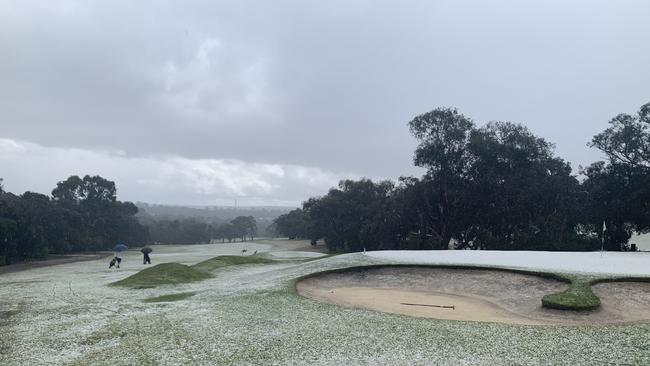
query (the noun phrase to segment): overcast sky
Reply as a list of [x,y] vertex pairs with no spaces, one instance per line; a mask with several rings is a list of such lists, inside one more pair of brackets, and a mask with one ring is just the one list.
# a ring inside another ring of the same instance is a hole
[[119,199],[160,203],[204,205],[239,203],[245,205],[297,205],[311,195],[319,195],[345,177],[395,178],[401,175],[421,175],[411,164],[415,143],[405,124],[416,115],[440,106],[455,106],[479,125],[492,120],[518,121],[555,144],[557,153],[577,167],[602,158],[585,144],[618,113],[631,113],[650,100],[650,1],[513,1],[240,1],[5,1],[0,1],[0,175],[7,190],[18,193],[28,190],[49,193],[58,181],[70,175],[98,174],[117,182]]

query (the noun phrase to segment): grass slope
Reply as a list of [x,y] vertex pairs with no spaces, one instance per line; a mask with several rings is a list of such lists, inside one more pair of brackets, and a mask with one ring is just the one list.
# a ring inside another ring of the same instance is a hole
[[198,263],[192,266],[195,270],[209,272],[221,268],[235,265],[252,264],[265,264],[277,262],[277,261],[267,258],[256,256],[219,256]]
[[249,264],[264,264],[278,262],[271,259],[253,256],[218,256],[190,266],[177,263],[163,263],[143,270],[135,274],[120,281],[112,283],[111,286],[118,286],[138,289],[147,288],[151,288],[162,285],[186,283],[204,280],[213,276],[208,273],[219,268],[236,265]]
[[189,266],[177,263],[163,263],[143,270],[135,274],[120,281],[112,283],[111,286],[118,286],[134,288],[151,288],[161,285],[185,283],[198,281],[213,277],[208,273],[201,271]]

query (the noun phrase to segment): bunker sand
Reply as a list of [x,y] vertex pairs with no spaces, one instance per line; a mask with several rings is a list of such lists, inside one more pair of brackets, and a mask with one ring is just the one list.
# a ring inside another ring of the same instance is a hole
[[[545,294],[564,291],[568,284],[555,280],[535,276],[502,271],[485,270],[417,267],[383,267],[370,269],[361,269],[330,273],[304,279],[297,284],[297,290],[303,296],[323,302],[351,308],[367,309],[382,312],[437,319],[531,325],[592,325],[650,321],[650,283],[605,283],[596,285],[594,291],[601,299],[602,305],[599,310],[587,312],[561,311],[542,308],[541,299]],[[436,306],[454,306],[449,308]]]
[[395,288],[352,287],[327,290],[320,289],[310,292],[308,297],[351,308],[362,308],[382,312],[422,317],[450,320],[495,322],[501,323],[530,324],[538,325],[547,323],[519,316],[485,300],[460,295],[440,293],[427,293],[402,290]]

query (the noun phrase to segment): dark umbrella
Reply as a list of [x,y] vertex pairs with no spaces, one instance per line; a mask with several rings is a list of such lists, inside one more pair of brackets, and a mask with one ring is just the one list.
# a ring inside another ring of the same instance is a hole
[[128,249],[128,246],[124,245],[126,244],[116,244],[112,249],[113,251],[118,252],[124,251]]
[[141,251],[142,253],[147,254],[152,252],[152,249],[150,247],[146,246],[141,249]]

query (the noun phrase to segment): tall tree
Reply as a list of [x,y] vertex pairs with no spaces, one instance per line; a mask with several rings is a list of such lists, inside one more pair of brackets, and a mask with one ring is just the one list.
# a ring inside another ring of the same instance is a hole
[[421,235],[431,236],[437,241],[440,248],[447,248],[451,239],[459,234],[455,227],[455,222],[461,218],[464,197],[462,187],[466,185],[468,171],[472,160],[467,148],[471,132],[474,128],[473,122],[453,108],[439,108],[414,118],[409,124],[410,131],[419,143],[415,151],[414,162],[416,166],[427,168],[426,180],[430,183],[423,187],[431,192],[427,197],[436,196],[429,204],[433,211],[431,215],[432,221],[422,229]]
[[610,250],[626,249],[628,241],[633,231],[642,232],[650,232],[650,102],[641,107],[635,115],[620,114],[609,121],[610,126],[592,139],[590,146],[597,148],[606,154],[608,161],[594,163],[583,171],[586,178],[584,185],[590,195],[590,203],[591,221],[595,227],[599,228],[602,221],[607,223],[607,231],[603,234]]
[[473,246],[486,249],[533,249],[556,250],[574,248],[581,240],[573,235],[581,217],[579,204],[582,196],[578,180],[571,174],[571,165],[553,155],[553,145],[542,138],[537,137],[522,125],[506,122],[494,122],[472,132],[470,142],[468,146],[472,156],[472,162],[470,171],[471,187],[468,198],[473,202],[472,207],[467,213],[480,230],[474,232]]
[[310,226],[310,219],[307,213],[299,208],[289,212],[289,213],[281,215],[274,220],[275,228],[277,234],[286,236],[290,239],[300,238],[301,239],[310,238],[311,229]]
[[631,169],[640,169],[645,171],[650,170],[650,102],[640,108],[636,115],[620,114],[609,121],[610,126],[604,131],[594,136],[590,145],[602,151],[607,155],[608,159],[611,164],[620,164]]
[[386,225],[390,211],[388,208],[390,196],[393,190],[393,183],[386,181],[375,183],[368,179],[362,179],[358,181],[346,180],[340,182],[338,189],[333,188],[325,196],[318,198],[312,198],[303,204],[303,209],[308,215],[312,221],[312,239],[324,238],[327,246],[331,250],[361,251],[365,248],[369,250],[387,248],[395,239],[389,235],[389,225]]

